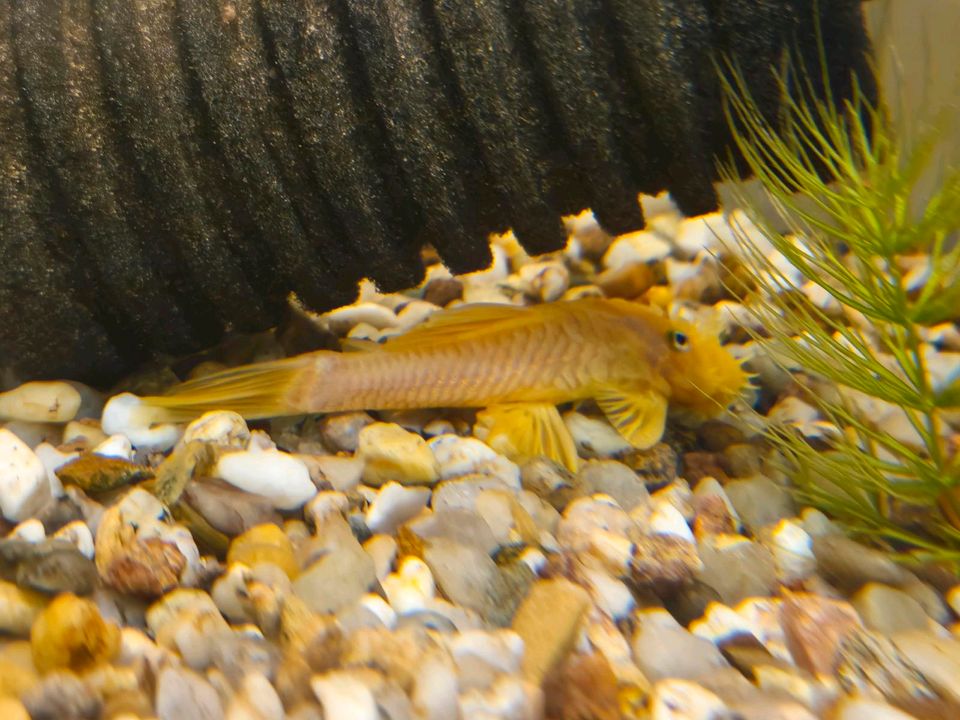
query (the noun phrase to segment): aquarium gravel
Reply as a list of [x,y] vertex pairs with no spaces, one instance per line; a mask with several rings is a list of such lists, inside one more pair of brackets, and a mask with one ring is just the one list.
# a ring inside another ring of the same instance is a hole
[[[821,512],[798,504],[760,430],[768,420],[791,424],[814,441],[832,430],[788,374],[764,361],[747,331],[755,319],[725,291],[736,268],[732,225],[762,241],[744,212],[683,219],[668,196],[641,198],[649,229],[613,238],[588,213],[566,219],[567,246],[562,252],[531,258],[510,233],[493,239],[491,268],[458,277],[428,256],[427,279],[413,291],[384,295],[365,282],[356,302],[322,315],[299,312],[300,326],[232,340],[215,351],[133,376],[122,387],[143,395],[226,366],[285,356],[287,349],[378,342],[416,327],[442,308],[471,303],[535,304],[588,296],[625,297],[651,303],[716,331],[755,375],[751,401],[694,428],[672,420],[662,440],[647,451],[632,450],[590,402],[561,408],[581,460],[575,473],[541,457],[517,465],[477,438],[474,413],[444,409],[300,416],[248,423],[232,412],[213,411],[188,424],[139,426],[115,411],[101,415],[106,396],[76,382],[27,384],[0,395],[0,578],[0,707],[10,718],[465,720],[601,719],[750,720],[951,718],[960,715],[960,579],[939,565],[899,566],[885,553],[849,538]],[[932,340],[939,362],[959,364],[960,335],[945,328]],[[825,301],[796,278],[811,302]]]

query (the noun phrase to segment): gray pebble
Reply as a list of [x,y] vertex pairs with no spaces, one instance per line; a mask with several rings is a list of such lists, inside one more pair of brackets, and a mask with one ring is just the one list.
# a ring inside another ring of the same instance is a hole
[[625,510],[629,511],[635,507],[649,501],[649,492],[643,479],[631,468],[620,462],[612,460],[592,460],[587,462],[582,466],[578,475],[579,479],[588,487],[590,492],[604,493],[610,496]]
[[885,634],[908,630],[923,630],[928,628],[928,617],[920,604],[906,593],[886,585],[875,583],[868,583],[850,599],[867,628]]
[[913,575],[897,564],[883,552],[860,544],[844,536],[831,534],[813,537],[812,548],[818,564],[818,572],[826,580],[843,591],[854,592],[868,582],[875,582],[897,587],[914,580]]
[[703,567],[696,575],[697,580],[715,590],[725,605],[732,606],[744,599],[754,596],[766,596],[777,584],[775,563],[772,555],[768,549],[758,543],[752,542],[741,542],[734,545],[718,547],[711,543],[700,543],[699,552]]
[[750,478],[760,473],[762,466],[761,449],[751,443],[734,443],[724,449],[720,458],[721,465],[731,478]]
[[653,682],[667,678],[675,678],[693,680],[728,664],[717,647],[710,641],[696,636],[681,627],[661,624],[657,622],[644,622],[634,635],[631,645],[634,660],[646,678]]
[[406,528],[424,540],[444,539],[479,550],[487,555],[491,555],[498,546],[498,542],[486,521],[476,513],[465,510],[453,508],[439,511],[424,516],[407,523]]
[[726,493],[745,527],[754,533],[764,526],[773,524],[784,518],[796,516],[796,509],[789,492],[766,477],[757,476],[752,478],[729,482],[724,487]]
[[372,587],[376,580],[376,571],[374,561],[351,535],[352,544],[348,541],[324,555],[307,567],[296,579],[293,584],[294,593],[314,612],[325,613],[336,612],[355,601]]
[[201,676],[193,671],[183,668],[169,667],[160,672],[156,688],[156,707],[158,720],[223,720],[224,712],[220,699],[214,687]]
[[440,590],[453,603],[474,610],[490,623],[499,626],[504,626],[509,623],[518,604],[525,594],[534,576],[524,563],[516,563],[510,566],[510,570],[502,572],[490,557],[477,549],[445,541],[430,544],[424,551],[424,559],[429,567]]
[[25,692],[21,699],[32,720],[97,720],[101,716],[102,702],[98,695],[75,675],[67,672],[58,672],[46,676],[36,685]]

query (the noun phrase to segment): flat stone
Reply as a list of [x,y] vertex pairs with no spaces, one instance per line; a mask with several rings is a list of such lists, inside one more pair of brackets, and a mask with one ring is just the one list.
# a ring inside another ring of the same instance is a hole
[[735,480],[726,484],[724,489],[745,527],[754,533],[764,526],[775,524],[782,519],[796,516],[796,508],[789,492],[769,479],[761,476],[748,479]]
[[437,542],[431,542],[424,549],[423,556],[433,575],[437,585],[445,597],[455,604],[474,610],[484,617],[494,613],[500,600],[501,585],[500,570],[487,554],[478,549],[445,540]]
[[606,494],[613,498],[623,509],[629,512],[634,508],[649,501],[650,495],[643,479],[631,468],[620,462],[612,460],[592,460],[583,464],[578,474],[578,478],[587,486],[587,491]]
[[841,590],[852,592],[869,582],[875,582],[897,587],[914,579],[913,575],[892,560],[886,553],[860,544],[842,535],[826,534],[813,537],[812,548],[818,564],[818,571],[823,578]]
[[548,580],[540,580],[535,583],[518,609],[512,623],[512,628],[523,640],[525,649],[522,665],[522,675],[528,681],[539,685],[547,675],[565,659],[571,650],[578,634],[585,614],[590,606],[589,596],[584,589],[562,578]]
[[924,677],[944,698],[960,708],[960,642],[953,638],[935,635],[929,632],[914,630],[909,630],[891,635],[891,640],[897,649]]
[[376,581],[376,570],[373,559],[365,552],[352,534],[348,540],[344,540],[339,547],[324,555],[303,570],[294,582],[293,586],[295,594],[304,601],[313,612],[326,613],[336,612],[359,599]]
[[721,652],[712,642],[696,636],[678,625],[673,626],[650,621],[643,621],[633,636],[631,644],[634,660],[646,678],[653,682],[669,678],[675,678],[691,680],[728,665]]
[[436,510],[431,514],[417,518],[406,525],[406,528],[425,541],[445,538],[456,543],[477,549],[486,555],[491,555],[498,546],[497,540],[489,526],[476,512],[454,508],[450,509]]
[[161,671],[157,682],[155,702],[158,720],[183,720],[187,718],[194,720],[223,720],[224,712],[218,693],[211,684],[198,674],[185,668],[168,667]]
[[929,625],[929,619],[922,606],[905,592],[877,583],[868,583],[850,599],[867,628],[885,634],[889,634],[906,630],[926,630]]
[[732,606],[744,599],[754,596],[767,596],[777,583],[777,573],[773,555],[769,550],[760,544],[737,535],[719,535],[710,537],[699,544],[699,556],[703,566],[695,576],[698,581],[714,589],[725,604]]

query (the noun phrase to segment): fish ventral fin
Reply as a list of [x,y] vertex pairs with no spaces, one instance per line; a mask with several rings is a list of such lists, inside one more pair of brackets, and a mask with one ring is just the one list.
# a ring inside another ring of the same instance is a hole
[[574,441],[555,406],[547,403],[528,403],[524,404],[508,404],[491,406],[477,414],[477,425],[487,432],[484,440],[491,448],[517,462],[522,462],[538,456],[544,456],[574,472],[578,470],[579,462]]
[[596,402],[609,421],[626,440],[637,449],[648,449],[660,441],[664,433],[668,406],[667,398],[661,393],[653,389],[626,392],[618,389],[612,389],[597,394]]
[[314,354],[308,354],[285,359],[247,365],[219,372],[174,386],[165,395],[142,397],[143,405],[152,409],[156,421],[183,422],[192,420],[206,412],[214,410],[226,410],[235,412],[248,419],[263,418],[305,413],[290,402],[292,387],[304,379],[303,373],[314,365]]

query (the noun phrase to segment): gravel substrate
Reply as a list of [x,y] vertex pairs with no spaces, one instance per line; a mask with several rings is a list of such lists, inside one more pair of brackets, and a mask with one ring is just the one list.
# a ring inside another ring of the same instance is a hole
[[[518,466],[473,436],[474,413],[461,411],[355,412],[250,423],[230,412],[211,412],[187,426],[130,427],[100,414],[105,398],[82,385],[32,383],[0,396],[0,504],[4,536],[0,545],[0,705],[4,718],[434,720],[610,719],[889,720],[960,717],[960,579],[938,568],[909,571],[880,552],[848,539],[822,512],[798,506],[747,404],[697,427],[670,426],[662,442],[642,453],[631,449],[590,404],[562,409],[583,462],[575,475],[543,458]],[[363,285],[358,303],[306,321],[315,345],[335,337],[376,341],[414,327],[441,307],[466,302],[537,303],[593,294],[642,299],[719,328],[757,377],[752,402],[813,438],[833,431],[800,396],[791,377],[762,360],[742,329],[750,314],[726,297],[718,243],[732,232],[721,214],[684,220],[666,197],[642,198],[650,229],[612,239],[587,214],[566,222],[571,241],[563,253],[531,259],[510,236],[496,238],[491,270],[458,277],[433,264],[424,285],[408,294],[382,295]],[[280,356],[298,340],[278,333],[233,344],[192,371]],[[957,328],[944,326],[930,340],[934,371],[955,372],[960,351]],[[894,408],[875,408],[890,432],[905,432]],[[139,389],[171,382],[170,370],[137,379]],[[826,302],[797,277],[812,302]],[[730,220],[755,233],[740,212]]]

